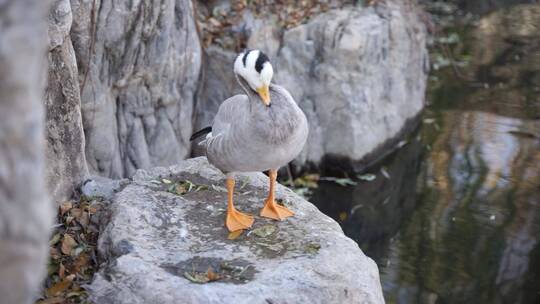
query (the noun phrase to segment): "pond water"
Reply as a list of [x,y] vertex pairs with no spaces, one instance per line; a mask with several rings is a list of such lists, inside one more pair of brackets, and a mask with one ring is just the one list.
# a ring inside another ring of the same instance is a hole
[[458,41],[446,46],[459,62],[455,68],[447,67],[433,72],[430,80],[429,105],[423,114],[421,126],[405,140],[406,144],[381,162],[362,173],[374,173],[374,180],[357,180],[358,185],[344,187],[332,182],[321,181],[311,199],[322,211],[339,221],[347,235],[357,241],[363,252],[378,262],[386,303],[540,303],[540,4],[514,6],[482,16],[473,23],[447,30],[457,34]]

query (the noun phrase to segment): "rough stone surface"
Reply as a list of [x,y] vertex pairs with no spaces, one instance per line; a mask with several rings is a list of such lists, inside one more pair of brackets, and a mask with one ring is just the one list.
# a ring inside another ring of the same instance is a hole
[[[254,231],[229,241],[224,224],[226,194],[213,185],[222,186],[226,177],[201,157],[185,161],[174,167],[138,171],[130,184],[114,197],[109,221],[100,235],[99,246],[100,255],[105,261],[89,288],[91,299],[97,303],[351,303],[384,303],[376,264],[362,253],[355,242],[345,236],[336,222],[321,213],[312,205],[283,186],[277,186],[277,197],[296,213],[295,217],[279,222],[256,217],[255,229],[264,225],[273,225],[277,230],[267,236],[258,236]],[[239,209],[254,214],[260,209],[268,188],[268,178],[261,174],[238,175],[236,202]],[[206,272],[210,266],[218,274],[229,276],[220,281],[203,284],[192,283],[184,277],[186,272]],[[189,192],[181,196],[166,191],[171,185],[160,183],[165,178],[173,182],[189,180],[198,186],[206,185],[210,188]]]
[[7,0],[0,2],[0,296],[0,303],[33,303],[44,274],[48,249],[48,240],[49,230],[52,223],[52,210],[46,189],[45,178],[45,142],[43,138],[45,131],[43,97],[46,75],[47,23],[48,1]]
[[221,102],[234,95],[242,92],[232,73],[232,68],[236,53],[231,51],[224,50],[218,47],[210,46],[204,51],[204,69],[202,69],[201,86],[198,93],[196,107],[195,129],[198,130],[207,126],[212,122]]
[[[285,31],[281,38],[272,30],[273,22],[251,22],[252,28],[245,30],[254,35],[262,32],[267,39],[263,43],[253,37],[248,40],[248,47],[261,49],[270,54],[276,72],[275,81],[288,89],[304,111],[310,123],[310,136],[303,152],[296,160],[296,165],[320,164],[325,157],[343,158],[358,162],[375,151],[379,150],[398,135],[412,118],[416,117],[423,107],[428,65],[428,55],[425,46],[426,32],[415,5],[392,0],[373,7],[348,7],[332,10],[315,17],[307,23]],[[216,110],[221,100],[219,95],[209,99],[203,91],[204,100],[199,100],[198,104],[205,103],[203,116],[199,115],[197,125],[208,124],[209,111]],[[206,81],[212,83],[226,83],[220,87],[212,86],[212,91],[227,91],[230,85],[220,77],[232,78],[230,64],[228,63],[229,74],[207,73]],[[213,64],[212,69],[217,69]]]
[[73,19],[71,36],[77,57],[81,87],[83,122],[86,138],[86,156],[91,173],[114,178],[130,176],[139,168],[148,168],[158,165],[169,165],[175,163],[189,155],[194,97],[200,68],[200,46],[194,22],[191,0],[130,1],[126,0],[105,0],[101,1],[71,0]]
[[73,192],[88,175],[88,170],[84,153],[85,139],[82,122],[80,94],[77,68],[75,55],[69,34],[72,22],[72,15],[69,0],[58,0],[53,3],[49,15],[49,26],[48,30],[49,44],[48,60],[49,64],[48,73],[48,82],[45,96],[47,143],[47,178],[49,190],[54,201],[59,202],[70,197]]
[[114,197],[115,193],[122,189],[128,182],[128,179],[117,180],[113,180],[105,177],[95,176],[84,181],[80,188],[81,194],[89,198],[97,198],[95,197],[103,198],[107,200],[111,200]]

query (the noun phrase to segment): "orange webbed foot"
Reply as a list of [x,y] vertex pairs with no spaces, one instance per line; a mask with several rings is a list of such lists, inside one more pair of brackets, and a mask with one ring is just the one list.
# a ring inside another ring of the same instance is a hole
[[269,201],[268,199],[265,204],[265,205],[261,211],[260,216],[276,220],[283,220],[289,217],[294,216],[294,212],[283,206],[278,204],[273,200]]
[[252,224],[253,224],[254,220],[253,216],[240,212],[236,210],[232,210],[227,212],[226,221],[226,225],[227,229],[231,232],[239,230],[242,230],[251,228]]

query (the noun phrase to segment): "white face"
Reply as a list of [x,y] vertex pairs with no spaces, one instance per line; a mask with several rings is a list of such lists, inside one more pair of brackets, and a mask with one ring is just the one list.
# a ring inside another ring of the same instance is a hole
[[234,72],[238,75],[245,79],[251,88],[256,91],[264,87],[269,87],[273,74],[273,69],[266,55],[257,49],[240,53],[237,57],[234,63]]

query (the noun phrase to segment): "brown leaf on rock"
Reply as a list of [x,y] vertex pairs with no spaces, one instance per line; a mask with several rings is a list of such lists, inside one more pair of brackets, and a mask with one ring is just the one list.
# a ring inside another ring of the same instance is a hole
[[77,243],[74,238],[70,235],[69,234],[65,234],[62,243],[61,248],[61,252],[66,255],[70,255],[73,249],[77,244]]
[[184,275],[185,278],[194,283],[203,284],[210,282],[219,280],[223,278],[223,276],[218,273],[215,272],[212,267],[211,268],[210,266],[206,272],[185,272]]
[[74,274],[70,274],[72,275],[68,275],[66,278],[66,280],[70,281],[71,282],[75,279],[76,275]]
[[206,273],[196,272],[184,272],[184,277],[190,281],[194,283],[204,284],[205,283],[210,282]]
[[59,277],[63,279],[65,276],[65,270],[66,270],[64,265],[62,264],[64,263],[60,263],[59,266],[59,268],[58,273]]
[[76,273],[85,272],[83,271],[87,268],[90,261],[90,258],[88,254],[84,253],[81,253],[76,260],[73,265],[74,266],[74,270]]
[[83,296],[87,294],[87,292],[83,290],[79,291],[68,292],[65,297],[70,298],[79,297]]
[[49,298],[42,300],[37,301],[36,304],[58,304],[65,303],[65,299],[62,297],[51,297],[53,298]]
[[48,297],[52,297],[60,295],[63,292],[67,289],[68,289],[71,284],[71,281],[66,278],[66,279],[63,280],[55,284],[51,287],[47,289],[46,293]]
[[269,236],[273,234],[276,230],[277,229],[276,226],[272,225],[266,225],[262,226],[253,230],[252,233],[259,237],[264,238]]
[[49,253],[50,251],[50,257],[55,260],[60,258],[60,255],[57,249],[53,247],[51,247]]
[[80,216],[77,220],[81,226],[86,229],[88,226],[90,222],[90,218],[88,212],[83,211]]
[[73,216],[67,216],[65,220],[65,224],[68,225],[75,219]]
[[88,211],[91,215],[96,213],[98,209],[96,206],[89,206],[88,209]]
[[212,267],[209,267],[206,274],[209,282],[220,280],[222,277],[221,275],[215,272],[214,271]]
[[68,211],[72,208],[73,205],[71,201],[68,201],[61,203],[59,209],[60,207],[60,215],[62,216]]
[[78,208],[74,208],[70,210],[70,215],[76,219],[79,219],[81,216],[83,211],[81,210],[83,209]]
[[208,19],[207,22],[210,23],[211,26],[216,27],[221,27],[222,25],[220,21],[212,17]]
[[243,234],[244,230],[237,230],[229,233],[227,238],[230,240],[234,240],[236,239]]

